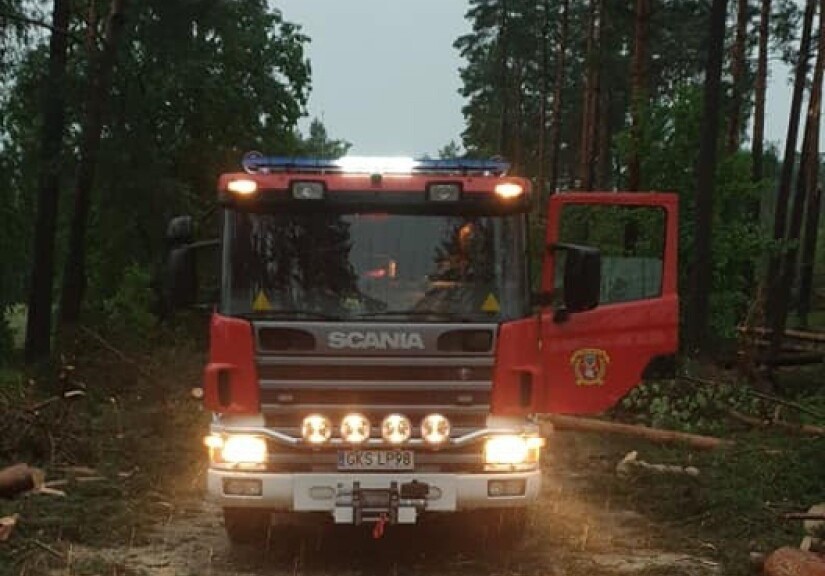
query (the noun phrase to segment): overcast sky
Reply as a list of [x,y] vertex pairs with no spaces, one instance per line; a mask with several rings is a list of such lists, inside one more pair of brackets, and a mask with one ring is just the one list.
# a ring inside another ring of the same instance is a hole
[[[455,39],[470,30],[464,17],[468,4],[467,0],[277,0],[274,4],[282,10],[286,19],[302,25],[305,33],[313,39],[307,50],[312,66],[312,92],[309,103],[309,116],[322,119],[332,137],[344,138],[353,143],[352,154],[417,156],[434,153],[453,139],[459,142],[463,127],[462,98],[458,93],[461,84],[458,75],[462,60],[452,46]],[[780,143],[784,140],[791,92],[787,69],[773,61],[771,81],[767,97],[766,134],[768,140]]]

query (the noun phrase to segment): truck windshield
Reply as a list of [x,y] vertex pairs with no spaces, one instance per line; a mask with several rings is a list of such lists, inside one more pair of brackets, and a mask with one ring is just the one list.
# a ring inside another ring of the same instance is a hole
[[225,231],[225,271],[222,307],[227,314],[284,319],[413,319],[420,321],[496,321],[524,316],[527,305],[527,278],[523,216],[470,217],[363,213],[345,214],[294,213],[266,214],[237,211],[228,213]]

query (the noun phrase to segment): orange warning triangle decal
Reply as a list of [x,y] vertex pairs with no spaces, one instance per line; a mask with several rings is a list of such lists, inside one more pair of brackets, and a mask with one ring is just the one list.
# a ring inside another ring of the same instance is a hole
[[498,301],[494,295],[491,292],[487,297],[482,305],[481,309],[486,312],[495,313],[500,312],[500,305]]

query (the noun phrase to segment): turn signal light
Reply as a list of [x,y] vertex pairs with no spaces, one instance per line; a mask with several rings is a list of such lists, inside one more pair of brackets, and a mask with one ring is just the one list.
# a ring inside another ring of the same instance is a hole
[[257,182],[250,179],[238,179],[234,180],[230,180],[227,185],[227,190],[228,192],[242,196],[248,196],[257,192]]
[[509,182],[503,182],[505,183],[500,183],[495,186],[495,193],[500,197],[504,199],[511,199],[520,196],[524,193],[524,189],[520,184]]

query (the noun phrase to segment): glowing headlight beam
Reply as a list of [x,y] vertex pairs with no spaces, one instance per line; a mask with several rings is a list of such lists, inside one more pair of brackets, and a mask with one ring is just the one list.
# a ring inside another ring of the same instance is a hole
[[430,444],[439,444],[443,443],[449,439],[451,427],[448,419],[440,414],[429,414],[423,420],[421,426],[421,435],[424,441]]
[[341,433],[341,437],[347,442],[354,444],[358,444],[362,443],[368,439],[370,435],[370,422],[366,417],[360,414],[348,414],[343,419],[340,427]]
[[399,444],[404,442],[410,438],[412,431],[412,427],[409,418],[400,414],[391,414],[382,421],[382,437],[388,442],[394,444]]
[[221,458],[224,462],[231,463],[247,463],[258,464],[265,463],[267,459],[267,450],[266,441],[262,437],[247,435],[231,435],[225,439],[221,454]]
[[302,436],[308,442],[314,444],[321,444],[329,440],[332,434],[332,422],[324,416],[316,414],[312,414],[304,418],[302,425]]

